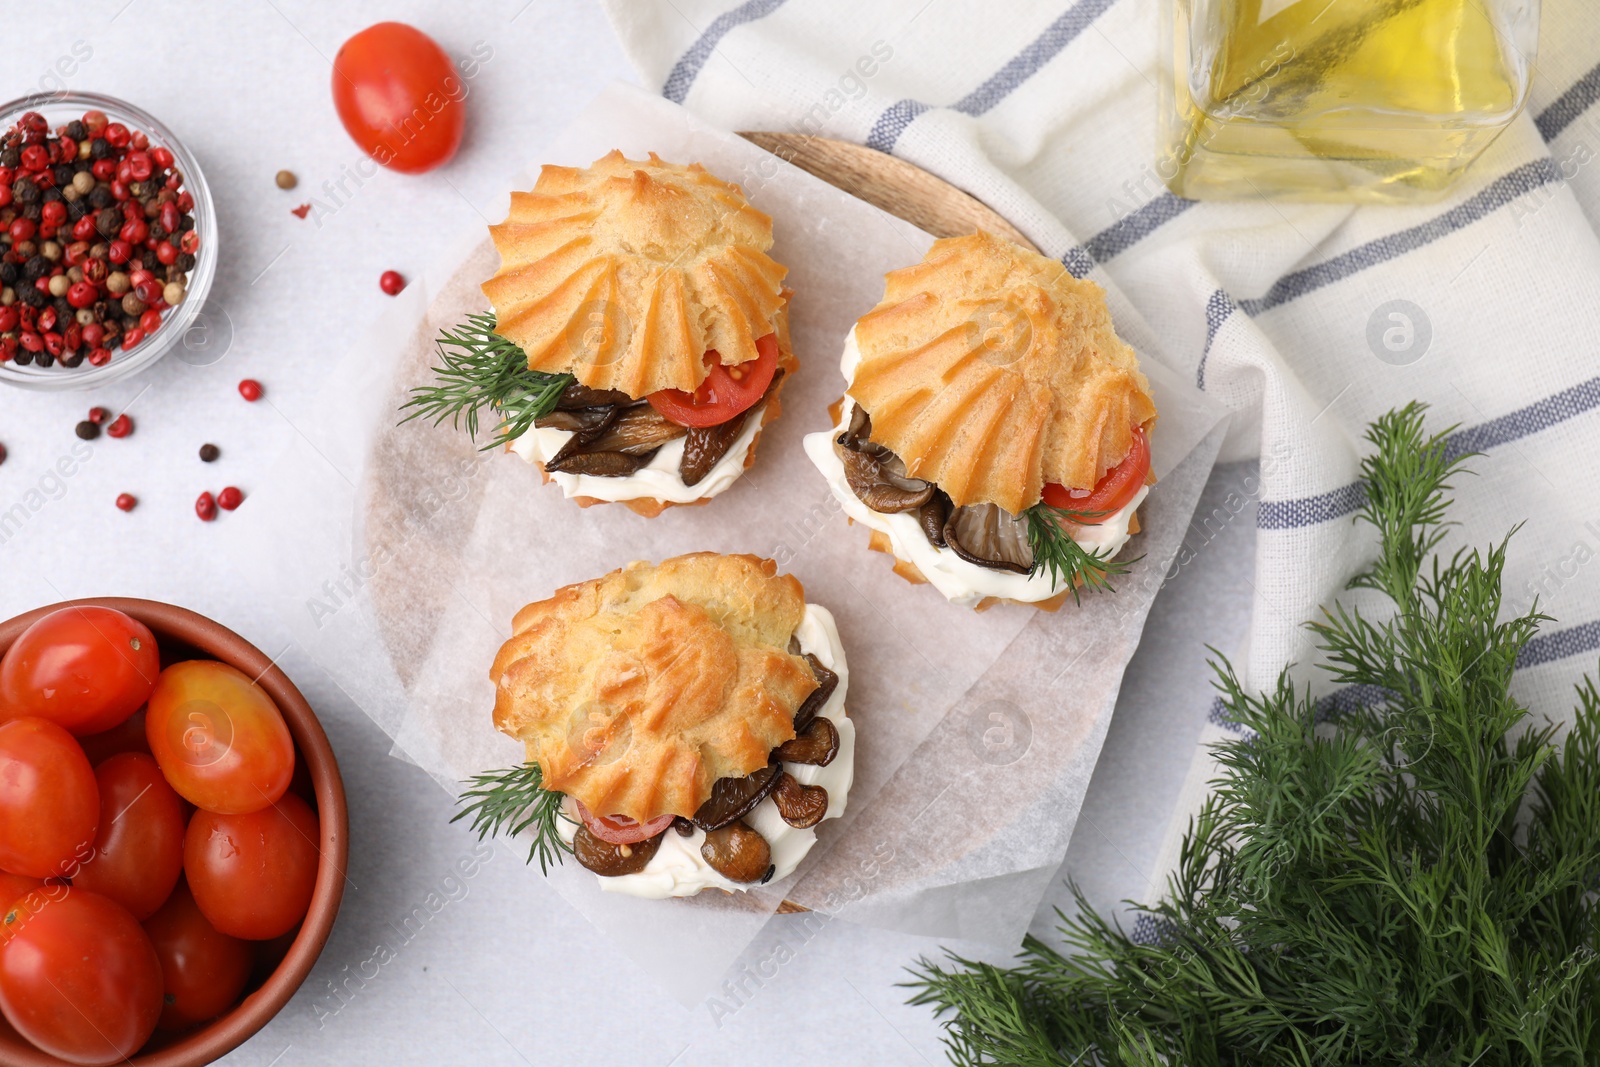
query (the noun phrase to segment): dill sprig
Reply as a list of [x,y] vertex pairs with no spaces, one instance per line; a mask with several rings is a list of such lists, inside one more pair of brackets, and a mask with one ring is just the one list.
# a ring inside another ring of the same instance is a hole
[[543,874],[551,863],[561,863],[572,848],[560,837],[559,821],[566,818],[561,811],[562,793],[543,789],[541,769],[535,761],[519,766],[474,775],[459,798],[462,810],[452,817],[451,823],[471,816],[471,829],[477,831],[479,839],[503,835],[511,838],[526,831],[530,833],[530,850],[527,862],[538,859]]
[[1055,585],[1066,582],[1077,604],[1082,588],[1114,592],[1110,579],[1125,574],[1137,559],[1122,561],[1112,559],[1110,553],[1100,549],[1091,551],[1074,541],[1067,529],[1069,524],[1103,517],[1107,512],[1076,511],[1054,507],[1042,502],[1026,510],[1025,515],[1028,525],[1028,537],[1034,560],[1032,573],[1046,571]]
[[469,435],[476,441],[480,411],[487,411],[497,419],[496,434],[482,449],[487,450],[509,442],[527,432],[538,418],[552,410],[566,387],[574,381],[573,376],[530,370],[525,352],[513,342],[495,333],[496,321],[494,314],[470,314],[465,322],[450,330],[442,330],[436,342],[440,364],[433,368],[434,383],[414,388],[400,410],[414,409],[401,423],[417,418],[431,418],[435,426],[448,417],[454,427],[464,424]]
[[1247,694],[1226,659],[1215,665],[1224,706],[1248,735],[1216,745],[1221,777],[1185,836],[1179,864],[1160,903],[1138,906],[1158,936],[1135,941],[1077,894],[1074,914],[1060,914],[1060,945],[1029,937],[1014,966],[996,967],[951,955],[938,963],[921,960],[912,972],[913,1003],[932,1005],[943,1018],[950,1058],[956,1064],[1236,1067],[1311,1065],[1592,1065],[1600,1059],[1600,693],[1589,679],[1578,686],[1576,718],[1568,730],[1533,721],[1509,689],[1517,656],[1547,617],[1536,610],[1500,620],[1506,542],[1441,555],[1452,479],[1462,468],[1414,404],[1380,418],[1366,434],[1374,452],[1363,464],[1369,494],[1360,518],[1378,531],[1378,560],[1350,585],[1383,592],[1394,604],[1382,619],[1337,606],[1312,625],[1333,678],[1373,695],[1366,706],[1332,716],[1284,673],[1270,692]]

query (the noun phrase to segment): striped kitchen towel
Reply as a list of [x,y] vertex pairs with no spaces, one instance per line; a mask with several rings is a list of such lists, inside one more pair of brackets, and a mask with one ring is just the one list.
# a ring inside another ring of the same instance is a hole
[[[1259,457],[1254,607],[1247,646],[1235,660],[1248,685],[1266,686],[1287,663],[1315,679],[1303,625],[1371,554],[1371,536],[1351,520],[1365,496],[1357,477],[1364,427],[1380,413],[1414,398],[1431,404],[1433,426],[1456,425],[1452,448],[1485,453],[1459,488],[1457,540],[1483,545],[1525,518],[1506,569],[1511,609],[1537,602],[1556,619],[1525,651],[1517,689],[1538,714],[1569,715],[1575,678],[1593,667],[1600,644],[1600,222],[1600,11],[1581,0],[1547,0],[1531,105],[1441,204],[1400,207],[1191,202],[1171,195],[1159,175],[1160,0],[1073,0],[1001,5],[970,0],[603,0],[644,83],[729,129],[795,129],[868,144],[947,178],[995,208],[1075,273],[1105,284],[1120,332],[1146,356],[1179,371],[1235,412],[1222,461]],[[1204,567],[1207,540],[1201,515],[1178,563]],[[1197,799],[1212,772],[1203,754],[1196,758],[1190,800]],[[1330,706],[1361,697],[1318,683]],[[1229,725],[1217,713],[1207,739],[1225,735]],[[1177,812],[1173,840],[1189,812]]]

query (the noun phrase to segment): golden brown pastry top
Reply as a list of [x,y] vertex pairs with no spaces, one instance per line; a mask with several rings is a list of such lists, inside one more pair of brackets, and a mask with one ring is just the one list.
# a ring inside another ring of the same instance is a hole
[[803,590],[796,578],[776,575],[776,563],[751,556],[695,552],[654,564],[637,561],[598,579],[563,587],[548,599],[525,606],[514,618],[513,637],[501,647],[489,675],[496,686],[496,728],[525,742],[527,758],[539,762],[545,788],[570,794],[596,814],[620,814],[643,822],[667,813],[689,817],[706,801],[717,778],[744,776],[767,764],[771,749],[794,736],[793,714],[818,683],[805,660],[786,651],[805,610]]
[[936,482],[958,506],[988,502],[1016,515],[1040,501],[1044,483],[1089,489],[1127,454],[1135,427],[1148,427],[1157,414],[1133,350],[1115,335],[1101,288],[1091,282],[1074,278],[1061,264],[986,233],[935,241],[921,263],[887,274],[884,300],[856,323],[855,334],[862,358],[848,392],[872,417],[872,439],[898,453],[912,476]]
[[509,217],[490,231],[502,260],[498,273],[481,287],[497,314],[497,331],[527,352],[530,369],[573,374],[586,387],[621,390],[636,398],[663,388],[695,389],[706,376],[705,353],[714,349],[725,366],[757,358],[756,339],[775,332],[787,269],[765,254],[772,244],[771,218],[750,206],[738,186],[713,177],[698,164],[684,166],[661,161],[653,152],[646,161],[629,160],[616,150],[585,169],[545,165],[532,192],[513,192]]

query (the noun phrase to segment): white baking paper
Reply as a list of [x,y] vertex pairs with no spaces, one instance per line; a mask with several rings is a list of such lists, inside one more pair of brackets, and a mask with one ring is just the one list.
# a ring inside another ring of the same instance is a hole
[[581,509],[517,456],[480,452],[461,430],[395,422],[407,389],[425,379],[437,329],[487,307],[477,287],[497,265],[485,231],[465,236],[461,257],[410,286],[358,347],[343,355],[316,417],[305,426],[232,531],[298,640],[396,743],[395,753],[421,766],[454,795],[471,773],[520,763],[522,745],[493,731],[489,666],[516,610],[566,584],[596,577],[626,562],[706,549],[767,555],[803,582],[809,600],[833,610],[851,665],[848,709],[857,726],[856,777],[846,816],[820,826],[818,845],[794,877],[739,897],[710,892],[688,900],[649,901],[599,892],[596,878],[572,862],[550,875],[562,894],[686,1004],[705,996],[784,899],[854,921],[1002,945],[1016,944],[1064,855],[1125,667],[1220,443],[1220,408],[1146,358],[1161,418],[1151,438],[1157,483],[1140,513],[1144,527],[1124,555],[1145,555],[1113,595],[1090,595],[1054,614],[1010,605],[977,614],[892,574],[889,557],[867,550],[867,531],[849,525],[801,448],[801,436],[832,425],[826,407],[842,393],[838,354],[853,321],[881,298],[884,272],[917,261],[933,238],[659,98],[619,84],[600,96],[536,161],[582,166],[611,150],[702,163],[774,218],[774,258],[790,267],[792,343],[802,367],[785,386],[782,417],[763,431],[756,465],[714,502],[644,519],[616,504]]

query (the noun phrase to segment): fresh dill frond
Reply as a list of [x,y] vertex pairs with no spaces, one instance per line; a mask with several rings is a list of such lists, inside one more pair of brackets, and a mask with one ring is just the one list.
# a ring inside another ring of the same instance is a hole
[[481,448],[486,450],[505,444],[527,432],[537,419],[553,410],[563,391],[574,381],[573,376],[530,370],[525,352],[513,342],[495,333],[496,321],[494,314],[473,314],[452,330],[441,330],[436,345],[440,363],[432,369],[435,382],[414,388],[401,410],[415,409],[401,422],[430,417],[435,426],[448,417],[453,426],[464,425],[470,437],[477,439],[480,411],[486,411],[497,420],[495,436]]
[[1129,566],[1138,559],[1122,561],[1112,559],[1110,553],[1099,549],[1090,552],[1071,537],[1066,524],[1079,523],[1103,517],[1106,512],[1084,512],[1058,508],[1041,502],[1026,510],[1025,515],[1028,525],[1028,539],[1034,558],[1032,573],[1043,571],[1049,574],[1053,584],[1067,583],[1076,604],[1082,588],[1114,592],[1110,579],[1128,573]]
[[1138,908],[1145,934],[1136,940],[1077,894],[1074,913],[1060,915],[1058,945],[1029,937],[1013,966],[997,967],[950,956],[911,969],[912,1002],[935,1008],[954,1064],[1246,1067],[1377,1065],[1440,1067],[1592,1067],[1600,1057],[1600,692],[1585,679],[1571,728],[1533,722],[1510,688],[1517,657],[1546,618],[1535,610],[1501,620],[1506,543],[1442,553],[1453,478],[1464,470],[1441,434],[1426,434],[1422,406],[1414,404],[1379,418],[1366,435],[1374,450],[1362,465],[1368,493],[1360,518],[1378,532],[1378,560],[1350,584],[1388,595],[1394,610],[1372,615],[1339,604],[1311,625],[1332,677],[1363,696],[1362,706],[1334,714],[1284,674],[1267,693],[1247,693],[1225,659],[1214,663],[1224,711],[1245,733],[1214,746],[1221,773],[1186,835],[1163,899]]
[[562,863],[572,848],[560,837],[560,821],[565,819],[561,809],[563,793],[543,789],[541,769],[535,761],[519,766],[474,775],[457,801],[463,807],[450,821],[455,822],[471,816],[470,828],[478,833],[479,838],[500,836],[513,837],[527,832],[530,836],[529,864],[537,858],[544,874],[551,863]]

